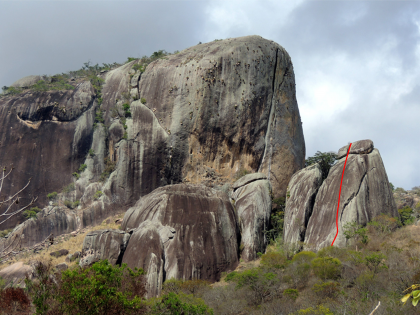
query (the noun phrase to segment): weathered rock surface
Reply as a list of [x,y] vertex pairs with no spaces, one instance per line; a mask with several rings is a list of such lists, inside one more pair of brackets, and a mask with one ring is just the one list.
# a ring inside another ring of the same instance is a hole
[[11,86],[12,87],[18,88],[29,87],[35,84],[40,80],[42,80],[42,77],[38,75],[31,75],[20,79],[14,82]]
[[[85,82],[78,85],[74,90],[39,92],[28,91],[16,96],[0,97],[0,165],[5,166],[13,165],[15,170],[5,181],[2,192],[2,196],[7,196],[16,192],[26,184],[31,177],[31,183],[21,196],[22,205],[29,202],[35,195],[42,206],[47,204],[47,194],[54,191],[60,191],[62,187],[73,181],[72,173],[82,164],[91,145],[94,116],[94,92],[90,82]],[[0,230],[13,227],[24,218],[15,215],[0,226]]]
[[258,173],[244,176],[233,184],[232,200],[234,199],[241,230],[241,244],[243,247],[241,258],[245,261],[250,261],[256,259],[258,252],[264,253],[267,245],[267,241],[264,232],[268,228],[271,211],[271,185],[264,174]]
[[[233,183],[238,172],[245,170],[267,174],[276,196],[285,195],[290,176],[304,166],[305,149],[302,126],[296,100],[293,67],[289,54],[279,45],[255,35],[198,45],[153,62],[141,73],[133,70],[134,61],[100,75],[105,81],[102,90],[102,105],[97,106],[95,91],[88,81],[75,83],[75,90],[39,92],[28,91],[16,96],[9,96],[0,98],[0,148],[0,165],[14,164],[18,171],[10,179],[4,192],[7,196],[17,187],[22,187],[32,175],[31,187],[26,197],[39,196],[40,205],[46,205],[46,193],[57,191],[75,179],[71,176],[83,162],[87,167],[75,184],[76,188],[71,201],[81,200],[81,209],[76,214],[81,226],[96,224],[116,212],[124,211],[141,197],[162,186],[184,182],[221,186]],[[104,124],[94,121],[98,108],[103,112]],[[17,217],[0,228],[12,227],[23,219]],[[124,118],[123,104],[129,104],[131,114]],[[90,200],[99,189],[104,195],[97,200]],[[36,221],[39,229],[48,229],[41,221]],[[71,226],[71,221],[66,221],[61,227]],[[87,154],[91,148],[95,155]],[[136,88],[139,93],[130,93]],[[27,156],[32,158],[28,164]]]
[[1,270],[0,271],[0,277],[4,279],[5,281],[5,286],[8,287],[12,285],[15,287],[25,288],[27,286],[26,285],[24,281],[27,273],[29,275],[30,279],[32,279],[32,275],[33,267],[29,265],[26,265],[22,262],[17,262]]
[[162,281],[173,278],[180,279],[204,279],[212,281],[218,281],[222,272],[235,269],[238,263],[238,248],[239,230],[234,211],[226,193],[203,186],[179,184],[159,188],[139,200],[136,205],[128,210],[123,219],[122,227],[126,232],[134,229],[121,263],[127,263],[130,268],[138,267],[143,268],[148,272],[150,294],[159,293]]
[[50,255],[57,258],[63,256],[67,255],[69,252],[68,250],[64,249],[60,249],[60,250],[53,252],[50,253]]
[[[371,220],[382,213],[395,217],[399,216],[385,169],[378,150],[373,148],[373,143],[369,140],[353,142],[348,158],[343,181],[338,216],[338,224],[339,232],[333,246],[346,246],[346,239],[343,233],[343,226],[349,222],[356,222],[361,225],[365,225]],[[318,190],[312,212],[306,227],[304,240],[306,249],[318,250],[326,246],[330,246],[336,235],[336,222],[338,197],[345,158],[344,150],[347,154],[348,146],[340,149],[342,158],[330,169],[329,175]],[[290,198],[288,202],[293,204],[299,211],[303,211],[306,198],[300,198],[297,194],[294,199]],[[292,226],[289,230],[292,235],[300,234],[301,229]],[[298,189],[295,186],[300,182],[296,181],[289,189]],[[293,222],[286,223],[291,225]]]
[[315,199],[322,182],[322,175],[321,170],[318,164],[314,164],[303,169],[294,174],[289,184],[289,189],[290,197],[287,197],[284,219],[283,239],[285,243],[293,244],[297,244],[300,242],[304,242],[306,229],[314,207]]
[[128,239],[130,238],[130,234],[119,230],[97,230],[87,234],[83,243],[82,256],[79,265],[82,267],[90,265],[100,260],[108,259],[109,262],[114,265],[120,263],[127,245]]
[[77,214],[75,210],[71,210],[65,207],[61,207],[49,206],[37,214],[37,218],[28,220],[15,227],[14,231],[6,238],[0,238],[0,251],[13,243],[12,247],[19,241],[23,248],[24,247],[31,246],[43,242],[51,233],[55,237],[62,234],[72,233],[70,232],[77,230],[80,224]]

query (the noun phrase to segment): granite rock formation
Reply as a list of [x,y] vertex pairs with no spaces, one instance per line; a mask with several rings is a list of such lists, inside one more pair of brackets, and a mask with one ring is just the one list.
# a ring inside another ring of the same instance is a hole
[[269,221],[272,207],[271,203],[271,185],[264,174],[260,173],[257,173],[244,176],[232,185],[233,191],[230,195],[234,202],[241,230],[241,247],[243,247],[241,258],[245,261],[256,260],[258,252],[264,253],[267,245],[267,240],[264,231],[268,229]]
[[[280,45],[257,36],[248,36],[198,45],[154,61],[142,72],[133,68],[137,61],[130,62],[116,69],[99,74],[104,81],[100,106],[97,93],[89,81],[81,79],[72,82],[75,90],[38,92],[28,89],[16,96],[8,95],[0,98],[0,165],[14,164],[16,170],[3,191],[8,196],[32,177],[32,182],[25,192],[29,201],[32,196],[39,196],[40,207],[47,204],[46,194],[56,191],[75,180],[72,176],[82,163],[88,165],[75,183],[76,190],[70,197],[71,202],[81,200],[79,215],[82,226],[96,224],[117,211],[124,211],[141,197],[162,186],[184,182],[220,186],[226,183],[233,183],[238,172],[244,169],[268,174],[275,196],[284,196],[291,175],[304,166],[305,148],[301,122],[295,94],[295,82],[292,63],[288,54]],[[0,227],[2,229],[13,227],[24,219],[17,216]],[[104,120],[95,122],[95,115],[99,110]],[[97,191],[104,193],[99,199],[92,199]],[[123,109],[129,104],[130,116]],[[61,226],[72,226],[71,220]],[[91,149],[95,154],[88,154]]]
[[[343,228],[347,222],[355,222],[364,226],[371,220],[382,213],[395,217],[399,216],[389,183],[385,168],[378,150],[374,148],[372,140],[361,140],[353,143],[348,158],[344,176],[338,213],[338,224],[339,232],[333,246],[346,246],[346,239],[343,233]],[[285,217],[290,219],[293,215],[293,211],[312,213],[306,225],[301,228],[292,226],[288,228],[287,235],[295,235],[300,234],[300,239],[302,239],[300,231],[305,230],[304,239],[306,249],[318,250],[331,244],[336,234],[336,227],[337,205],[342,173],[348,147],[348,145],[338,150],[339,161],[331,167],[329,174],[317,192],[312,211],[305,210],[306,201],[309,197],[299,199],[300,195],[307,191],[306,185],[316,187],[311,181],[304,183],[292,179],[290,188],[294,193],[290,195],[286,212]],[[300,173],[307,173],[306,169]],[[294,241],[292,236],[289,241]]]
[[113,264],[127,263],[130,268],[143,268],[147,273],[147,281],[148,297],[160,294],[163,282],[168,279],[204,279],[212,281],[218,281],[222,272],[235,269],[238,264],[239,230],[237,220],[232,206],[226,193],[200,185],[175,184],[159,188],[139,200],[134,206],[127,210],[123,220],[122,227],[123,231],[94,231],[85,238],[81,266],[89,265],[100,259],[107,259]]
[[290,196],[287,196],[284,220],[283,239],[285,243],[294,244],[299,244],[300,242],[304,242],[306,229],[314,207],[315,199],[322,182],[322,173],[319,164],[314,164],[303,169],[294,174],[289,184],[289,192]]

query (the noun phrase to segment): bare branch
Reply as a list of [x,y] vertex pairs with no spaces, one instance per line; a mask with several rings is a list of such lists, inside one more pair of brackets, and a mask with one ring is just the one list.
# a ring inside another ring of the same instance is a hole
[[371,315],[378,309],[380,305],[380,301],[379,301],[377,306],[376,307],[369,315]]
[[6,200],[0,201],[0,206],[4,203],[6,203],[10,201],[11,200],[12,200],[25,189],[27,188],[27,187],[30,183],[31,179],[29,179],[28,183],[19,191],[15,194],[12,196],[8,198],[10,199]]
[[32,199],[32,200],[29,204],[22,208],[12,213],[8,214],[5,213],[10,209],[9,208],[15,203],[12,203],[6,211],[6,212],[2,214],[0,214],[0,216],[10,216],[4,220],[5,221],[0,222],[1,225],[3,223],[12,217],[13,216],[17,214],[34,204],[38,197],[36,197]]

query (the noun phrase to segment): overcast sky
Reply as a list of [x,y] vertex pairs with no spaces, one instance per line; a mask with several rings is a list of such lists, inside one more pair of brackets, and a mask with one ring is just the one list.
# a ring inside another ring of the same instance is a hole
[[380,152],[390,181],[396,186],[408,190],[420,183],[420,1],[337,1],[280,0],[197,1],[4,1],[0,0],[0,86],[9,85],[18,79],[31,74],[50,75],[80,68],[89,60],[94,63],[124,62],[129,57],[140,57],[161,49],[171,52],[209,41],[251,35],[258,35],[281,44],[291,56],[295,71],[297,96],[304,132],[307,156],[312,156],[317,152],[336,151],[349,142],[370,138]]

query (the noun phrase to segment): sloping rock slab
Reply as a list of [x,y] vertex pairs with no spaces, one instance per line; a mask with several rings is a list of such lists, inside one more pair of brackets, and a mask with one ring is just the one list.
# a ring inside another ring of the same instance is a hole
[[[135,229],[123,257],[122,263],[126,262],[129,268],[139,267],[145,269],[149,274],[154,273],[155,288],[154,292],[158,292],[162,281],[173,278],[180,279],[203,279],[213,281],[219,281],[222,272],[235,269],[238,264],[238,249],[239,229],[233,208],[226,193],[200,185],[177,184],[159,188],[139,200],[134,207],[126,211],[121,228],[128,232]],[[148,220],[170,227],[161,232],[158,225],[144,224]],[[164,263],[162,279],[160,275],[162,250]],[[167,235],[165,242],[162,235]]]
[[290,197],[286,198],[286,206],[284,218],[284,233],[283,238],[285,243],[296,244],[304,241],[306,228],[311,215],[317,193],[322,181],[322,173],[318,163],[316,163],[305,168],[294,174],[289,184]]
[[243,176],[253,180],[247,181],[247,184],[242,185],[233,192],[232,196],[235,201],[235,205],[239,219],[241,230],[241,242],[243,245],[243,249],[240,257],[245,261],[256,260],[258,251],[264,254],[267,242],[264,232],[268,227],[271,211],[271,183],[261,174],[257,174],[257,176],[250,176],[252,175]]
[[267,179],[267,177],[265,174],[261,173],[252,173],[254,174],[249,174],[242,177],[233,184],[232,187],[234,190],[246,185],[254,181],[263,179]]
[[131,234],[118,230],[98,230],[88,233],[86,236],[83,243],[82,253],[82,257],[79,263],[80,267],[88,266],[100,260],[107,259],[112,265],[119,264]]
[[[361,225],[365,225],[375,217],[383,213],[395,217],[399,216],[390,186],[388,178],[380,155],[378,149],[374,149],[370,154],[353,154],[349,155],[343,180],[339,211],[338,224],[339,232],[337,238],[334,243],[334,246],[344,247],[346,244],[346,239],[343,233],[343,228],[346,223],[354,221]],[[331,169],[327,178],[323,183],[316,197],[313,213],[309,221],[305,237],[305,242],[308,249],[318,250],[331,244],[336,234],[336,218],[338,197],[345,158],[343,156]]]
[[26,287],[24,280],[28,272],[30,279],[32,274],[33,269],[31,266],[23,264],[23,262],[17,262],[1,270],[0,271],[0,277],[4,279],[6,287],[10,286],[13,282],[13,286],[22,288]]

